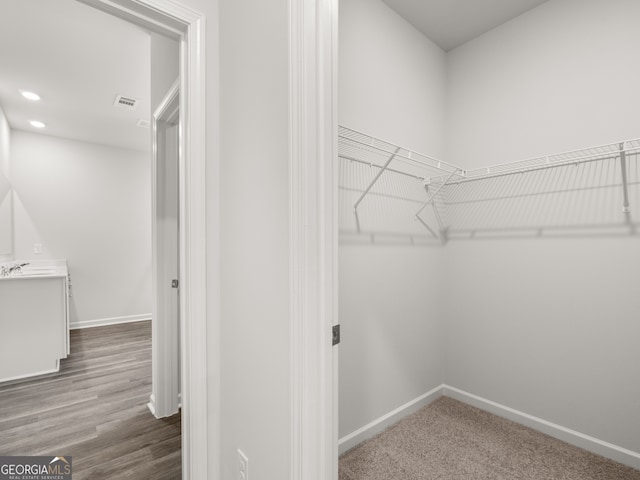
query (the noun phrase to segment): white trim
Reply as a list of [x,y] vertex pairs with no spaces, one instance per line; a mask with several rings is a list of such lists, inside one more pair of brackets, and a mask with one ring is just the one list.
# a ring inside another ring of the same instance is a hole
[[172,119],[179,108],[179,106],[174,103],[179,100],[179,88],[180,82],[178,77],[169,89],[160,103],[157,107],[153,114],[153,121],[158,122],[158,120],[167,120]]
[[175,15],[171,14],[172,10],[181,9],[180,5],[168,3],[167,0],[77,0],[83,3],[87,4],[111,14],[149,30],[172,37],[179,40],[185,29],[184,20],[180,15]]
[[59,372],[60,366],[60,361],[58,358],[56,361],[56,368],[50,370],[46,370],[12,377],[4,378],[0,380],[0,385],[4,383],[34,377],[45,375],[53,373]]
[[[180,306],[181,330],[181,370],[182,418],[183,480],[219,479],[219,454],[217,448],[209,456],[209,403],[208,396],[209,382],[218,383],[220,376],[220,362],[210,362],[207,353],[207,321],[213,327],[219,324],[219,317],[216,310],[207,311],[207,224],[206,207],[207,201],[205,167],[206,163],[205,58],[205,20],[201,15],[185,11],[183,18],[189,22],[188,31],[181,43],[180,123],[181,127],[180,202],[180,243],[181,247],[180,270],[181,289]],[[218,415],[214,411],[212,439],[219,434]],[[209,184],[209,188],[217,195],[219,189],[217,184]],[[220,224],[211,225],[211,231],[217,236]],[[211,345],[214,354],[219,355],[219,345]],[[214,405],[219,408],[219,398],[213,398]],[[214,271],[211,276],[216,277],[218,271]]]
[[291,449],[290,479],[299,480],[324,480],[337,479],[337,436],[334,407],[334,373],[337,354],[331,344],[331,327],[336,319],[337,303],[336,287],[337,221],[335,198],[337,187],[335,180],[337,126],[336,117],[336,86],[337,0],[289,0],[289,58],[290,92],[289,132],[290,142],[289,162],[290,238],[290,317]]
[[149,398],[150,400],[148,404],[147,402],[147,406],[151,413],[155,416],[156,416],[155,397],[153,393],[151,393]]
[[[157,417],[156,412],[157,412],[155,395],[152,392],[149,397],[149,401],[147,404],[147,406],[149,410],[153,415]],[[182,404],[181,395],[179,392],[178,397],[178,404],[179,408],[182,408]]]
[[640,453],[632,451],[599,439],[528,414],[445,384],[442,389],[444,395],[521,424],[583,449],[616,461],[636,469],[640,469]]
[[[203,15],[172,0],[82,0],[83,2],[127,20],[180,39],[180,121],[184,135],[181,139],[181,183],[180,187],[181,243],[180,273],[181,285],[181,388],[183,404],[182,415],[182,480],[217,480],[220,476],[219,402],[220,380],[219,339],[220,314],[217,308],[207,309],[207,280],[219,287],[219,274],[215,268],[207,279],[207,245],[211,248],[211,265],[218,262],[219,222],[217,211],[211,214],[211,224],[207,223],[206,207],[207,203],[206,186],[211,194],[209,205],[218,207],[218,176],[212,175],[212,182],[207,186],[205,175],[207,133],[211,139],[210,166],[214,172],[218,169],[219,158],[215,149],[218,133],[217,121],[212,113],[213,127],[210,132],[205,128],[206,112],[206,97],[205,61],[206,57],[205,20]],[[207,356],[208,326],[210,330],[212,356]],[[209,388],[214,394],[209,406]],[[217,91],[212,91],[213,98],[217,101]],[[211,298],[211,304],[217,304],[217,298]],[[213,51],[212,56],[217,59],[217,53]],[[214,291],[211,296],[215,297],[219,294]]]
[[640,469],[640,453],[610,443],[517,410],[445,384],[442,384],[417,398],[380,417],[355,431],[341,438],[339,442],[339,450],[341,454],[372,437],[389,426],[433,401],[441,396],[446,396],[507,419],[546,434],[570,444],[591,452],[611,459],[636,469]]
[[[329,90],[327,96],[324,100],[325,148],[325,168],[327,172],[324,185],[326,200],[324,205],[326,229],[325,236],[325,260],[331,267],[325,280],[326,289],[332,300],[332,305],[327,305],[333,318],[332,325],[339,325],[339,253],[339,240],[338,211],[339,199],[338,116],[338,56],[339,8],[339,0],[325,0],[323,7],[323,14],[320,21],[324,32],[324,38],[322,52],[324,56],[322,60],[325,69],[321,80],[326,84],[324,88]],[[333,370],[328,375],[327,381],[333,394],[332,404],[329,417],[325,420],[331,423],[331,460],[330,467],[333,480],[338,480],[339,476],[339,355],[340,349],[339,345],[333,348]]]
[[[167,417],[177,413],[179,409],[178,405],[180,352],[178,331],[179,325],[179,291],[171,287],[172,280],[179,279],[178,264],[178,252],[179,248],[177,236],[179,231],[178,219],[170,221],[166,211],[175,208],[180,201],[178,197],[178,170],[180,162],[179,145],[179,128],[176,138],[167,134],[178,122],[180,106],[179,97],[179,77],[169,89],[153,113],[152,122],[152,179],[151,183],[152,199],[152,293],[153,303],[152,346],[152,376],[153,414],[158,418]],[[175,182],[174,187],[168,187],[169,178]]]
[[339,453],[341,454],[372,437],[392,425],[442,396],[443,385],[441,385],[412,400],[349,434],[339,439]]
[[150,313],[146,314],[142,314],[98,319],[79,321],[70,323],[70,330],[113,325],[118,324],[122,324],[145,321],[150,321],[152,317]]

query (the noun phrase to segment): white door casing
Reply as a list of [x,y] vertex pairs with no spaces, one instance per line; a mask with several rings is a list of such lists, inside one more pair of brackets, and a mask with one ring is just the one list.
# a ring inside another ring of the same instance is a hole
[[290,303],[291,427],[291,480],[325,480],[338,478],[338,440],[337,375],[338,347],[332,347],[332,326],[337,323],[337,246],[337,54],[338,0],[290,0],[289,31],[290,107]]
[[[153,141],[152,156],[152,274],[153,281],[152,332],[152,392],[150,398],[149,408],[158,419],[178,413],[180,388],[179,307],[179,109],[179,81],[176,81],[155,111],[152,120],[152,137]],[[174,280],[178,282],[177,286],[173,285]]]

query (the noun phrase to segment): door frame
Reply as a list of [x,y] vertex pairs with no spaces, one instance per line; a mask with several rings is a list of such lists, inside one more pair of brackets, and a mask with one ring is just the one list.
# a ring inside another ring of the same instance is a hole
[[291,480],[338,480],[338,348],[332,346],[332,326],[338,323],[337,278],[338,247],[337,104],[338,0],[289,0],[289,89],[290,99],[289,122],[290,156],[289,160],[290,240],[290,356],[291,410]]
[[[209,435],[209,431],[219,432],[219,356],[207,354],[208,326],[212,341],[219,343],[219,311],[214,308],[207,310],[207,261],[217,262],[219,224],[215,221],[207,235],[205,177],[206,152],[205,77],[206,40],[205,19],[202,14],[171,0],[78,0],[83,3],[150,30],[174,38],[180,42],[179,92],[181,133],[179,174],[180,178],[180,269],[181,297],[180,308],[181,332],[182,469],[182,480],[215,479],[219,477],[220,467],[218,434]],[[218,155],[212,155],[213,163],[210,167],[217,171]],[[220,285],[215,273],[208,280],[215,285]],[[208,185],[212,191],[219,192],[217,185]],[[207,244],[212,252],[207,260]],[[209,402],[209,390],[215,393]],[[216,175],[213,182],[219,181]]]
[[[170,127],[178,127],[177,151],[178,165],[180,164],[179,80],[176,80],[154,112],[152,120],[152,144],[151,191],[152,191],[152,392],[150,396],[149,408],[158,419],[177,413],[179,408],[180,385],[179,384],[179,375],[181,349],[179,348],[179,312],[176,312],[174,302],[179,290],[173,291],[173,288],[179,288],[179,272],[175,272],[175,262],[178,261],[179,245],[175,245],[177,238],[170,238],[170,233],[179,233],[179,217],[175,219],[177,224],[168,225],[160,220],[164,217],[168,202],[180,203],[167,195],[168,168],[167,131]],[[172,279],[178,279],[178,287],[171,286]]]

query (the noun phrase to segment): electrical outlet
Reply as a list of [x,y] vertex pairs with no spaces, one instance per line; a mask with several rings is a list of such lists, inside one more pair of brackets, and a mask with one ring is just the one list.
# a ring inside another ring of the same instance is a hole
[[248,459],[246,455],[238,448],[238,471],[237,480],[248,480]]
[[43,248],[42,244],[38,243],[34,244],[34,254],[42,254],[42,248]]

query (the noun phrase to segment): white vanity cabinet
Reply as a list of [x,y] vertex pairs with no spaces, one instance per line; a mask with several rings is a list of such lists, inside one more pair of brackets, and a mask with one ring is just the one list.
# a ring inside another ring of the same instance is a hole
[[68,273],[66,264],[43,267],[24,267],[22,273],[0,278],[0,382],[58,371],[60,366],[60,360],[69,354]]

